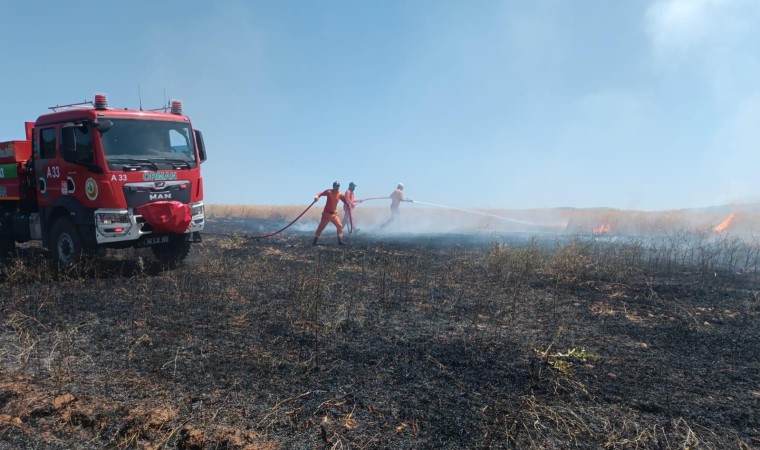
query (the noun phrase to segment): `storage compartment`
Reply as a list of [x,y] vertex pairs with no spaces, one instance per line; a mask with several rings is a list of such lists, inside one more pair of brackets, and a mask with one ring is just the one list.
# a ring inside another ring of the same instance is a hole
[[[30,139],[25,141],[14,141],[0,142],[0,202],[9,201],[17,201],[21,199],[22,193],[21,186],[23,182],[23,169],[25,162],[31,158],[32,151]],[[32,123],[27,123],[27,139],[31,138]]]
[[9,141],[7,142],[0,142],[0,164],[24,162],[31,158],[31,141]]

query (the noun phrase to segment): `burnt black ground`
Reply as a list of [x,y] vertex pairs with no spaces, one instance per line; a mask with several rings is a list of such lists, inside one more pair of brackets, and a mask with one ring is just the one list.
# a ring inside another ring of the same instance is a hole
[[32,247],[5,268],[0,310],[0,447],[9,448],[504,448],[750,448],[760,446],[760,298],[760,283],[755,273],[705,270],[673,264],[654,266],[627,247],[540,237],[531,244],[529,236],[441,235],[352,236],[348,247],[338,247],[329,228],[315,249],[309,233],[283,234],[267,240],[249,240],[240,228],[212,224],[203,244],[194,248],[185,267],[164,272],[142,251],[111,255],[69,275],[51,271]]

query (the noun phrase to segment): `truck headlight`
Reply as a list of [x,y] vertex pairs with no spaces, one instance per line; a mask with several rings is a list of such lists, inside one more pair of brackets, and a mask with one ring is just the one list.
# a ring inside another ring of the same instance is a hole
[[204,209],[204,204],[202,203],[197,203],[192,205],[191,210],[192,208],[192,216],[194,217],[200,215],[204,215],[205,210]]
[[128,214],[124,213],[96,213],[97,219],[101,224],[127,224],[131,223]]

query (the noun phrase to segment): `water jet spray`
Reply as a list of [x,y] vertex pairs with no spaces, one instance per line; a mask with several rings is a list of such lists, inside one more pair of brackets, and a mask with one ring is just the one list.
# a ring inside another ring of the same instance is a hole
[[412,202],[416,203],[432,206],[458,211],[486,216],[524,225],[538,226],[538,224],[531,222],[505,217],[493,214],[475,210],[454,207],[435,203],[416,200]]

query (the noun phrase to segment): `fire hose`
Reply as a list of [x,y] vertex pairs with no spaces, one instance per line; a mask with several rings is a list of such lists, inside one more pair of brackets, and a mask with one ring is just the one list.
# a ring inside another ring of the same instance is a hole
[[[259,236],[248,236],[249,239],[264,239],[279,234],[288,229],[292,225],[298,221],[307,212],[318,200],[313,200],[311,204],[304,209],[299,215],[288,224],[278,230],[271,233],[263,234]],[[351,213],[351,209],[348,209],[348,217],[351,223],[351,229],[348,233],[353,232],[354,225],[353,216]]]
[[[346,208],[347,213],[348,211],[349,221],[349,234],[352,234],[354,230],[354,226],[352,212],[351,213],[352,206]],[[371,200],[372,200],[386,199],[390,197],[372,197],[374,198],[359,199],[356,203],[360,203]]]
[[[245,236],[250,239],[257,240],[271,237],[280,233],[284,231],[290,227],[298,221],[318,200],[314,200],[294,219],[284,227],[273,232],[262,235],[250,236]],[[349,233],[353,233],[353,219],[351,210],[349,207],[348,212],[350,223],[350,229]],[[376,200],[387,199],[390,197],[376,197],[361,199],[360,202],[363,202],[371,200]],[[414,200],[405,200],[408,202],[412,202]]]
[[[314,201],[292,221],[282,228],[274,232],[263,235],[255,236],[247,236],[251,239],[260,239],[267,238],[273,236],[282,232],[291,226],[301,218],[318,200],[314,200]],[[348,207],[346,211],[349,218],[349,233],[352,233],[354,229],[353,219],[352,208]],[[371,200],[385,200],[391,197],[373,197],[371,198],[361,199],[356,202],[359,203]],[[406,199],[405,202],[414,202],[414,200]]]
[[278,234],[282,232],[291,226],[301,218],[318,200],[314,200],[311,204],[307,206],[305,210],[304,210],[293,220],[284,227],[274,232],[262,235],[254,236],[248,236],[249,239],[257,239],[255,240],[271,237]]
[[[347,208],[349,219],[349,234],[353,233],[354,229],[353,219],[351,211],[352,207]],[[360,199],[355,203],[361,203],[372,200],[386,200],[391,198],[389,195],[384,197],[375,197]],[[414,200],[406,199],[405,202],[414,202]]]
[[[314,200],[294,219],[284,227],[276,231],[262,235],[250,236],[246,236],[248,239],[257,240],[266,238],[271,237],[280,233],[284,231],[290,227],[298,221],[318,200]],[[352,215],[349,209],[348,215],[350,219],[352,219]]]
[[[318,200],[314,200],[311,204],[306,207],[298,216],[284,227],[274,232],[262,235],[254,236],[248,236],[249,239],[254,239],[256,240],[271,237],[280,233],[286,230],[300,219]],[[354,228],[353,223],[353,219],[352,215],[351,208],[348,208],[347,211],[349,218],[349,227],[350,225],[349,233],[352,233]],[[362,199],[358,202],[363,202],[371,200],[377,200],[388,199],[387,195],[386,197],[375,197]],[[407,202],[414,202],[410,198]]]
[[[392,198],[388,196],[384,196],[386,197],[375,197],[363,199],[360,199],[359,202],[363,202],[373,200],[386,200],[390,198]],[[401,201],[408,202],[413,202],[415,201],[410,199],[406,199]]]

